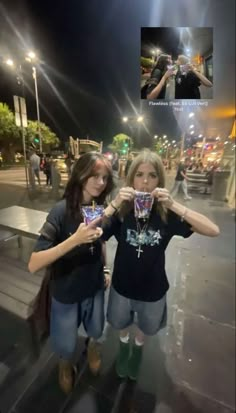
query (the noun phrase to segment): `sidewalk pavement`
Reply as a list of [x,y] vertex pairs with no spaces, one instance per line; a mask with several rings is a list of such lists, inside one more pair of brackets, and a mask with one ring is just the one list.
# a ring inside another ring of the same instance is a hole
[[[92,378],[86,367],[81,369],[80,379],[65,412],[112,413],[120,412],[157,413],[235,413],[235,229],[235,218],[231,210],[223,203],[213,201],[207,195],[193,195],[193,199],[188,202],[188,206],[208,216],[220,226],[221,233],[219,237],[212,239],[195,234],[187,240],[175,237],[168,247],[166,256],[167,272],[171,287],[168,293],[168,326],[154,337],[148,339],[144,351],[144,356],[140,378],[136,384],[125,381],[119,381],[115,376],[114,363],[118,346],[117,333],[108,326],[102,348],[103,365],[100,377]],[[15,412],[22,413],[59,411],[65,401],[58,391],[56,375],[56,360],[50,357],[50,350],[43,355],[45,364],[26,363],[25,325],[10,314],[1,310],[0,319],[1,340],[0,345],[0,413],[7,413],[13,404]],[[1,198],[0,208],[15,204],[48,211],[55,202],[43,194],[29,198],[23,189],[0,185]],[[2,247],[2,253],[12,257],[20,254],[13,240]],[[27,262],[34,242],[24,238],[21,259]],[[112,267],[116,244],[113,238],[108,243],[108,263]],[[171,187],[173,177],[169,177],[167,186]],[[22,397],[22,391],[27,386],[27,390]]]

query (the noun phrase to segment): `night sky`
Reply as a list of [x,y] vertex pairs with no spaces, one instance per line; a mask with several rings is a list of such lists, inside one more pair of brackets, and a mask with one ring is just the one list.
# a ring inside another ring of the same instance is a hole
[[[39,95],[41,106],[41,120],[48,124],[63,141],[70,135],[82,138],[87,136],[98,141],[103,140],[105,144],[111,143],[113,135],[122,132],[132,133],[121,122],[121,117],[125,115],[130,116],[141,113],[146,117],[145,126],[141,130],[133,129],[132,134],[136,137],[137,146],[151,146],[153,135],[164,133],[174,139],[178,139],[180,132],[171,108],[151,108],[146,101],[140,101],[140,73],[141,27],[166,26],[204,26],[205,21],[211,22],[213,8],[220,4],[221,0],[176,0],[174,7],[172,0],[127,0],[123,2],[119,0],[92,0],[82,1],[76,0],[51,2],[43,0],[14,0],[14,2],[0,0],[0,56],[12,56],[19,59],[24,55],[24,49],[34,49],[40,56],[41,62],[38,78]],[[14,75],[0,65],[0,101],[6,101],[12,109],[12,94],[20,94]],[[26,91],[28,118],[36,119],[35,99]],[[33,91],[34,86],[29,65],[24,65],[25,81]],[[44,76],[52,82],[50,87]],[[178,5],[177,11],[173,9]]]
[[147,57],[151,57],[150,53],[151,49],[156,48],[157,44],[161,50],[165,53],[171,55],[173,59],[177,58],[178,54],[184,54],[184,51],[181,46],[179,33],[173,28],[151,28],[147,27],[141,29],[141,48],[142,56]]

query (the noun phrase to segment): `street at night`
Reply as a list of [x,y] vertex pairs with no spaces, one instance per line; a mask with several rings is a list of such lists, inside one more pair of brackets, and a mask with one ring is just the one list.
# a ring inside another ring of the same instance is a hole
[[230,0],[127,0],[124,5],[118,0],[56,2],[17,0],[0,0],[0,413],[235,413],[235,203],[235,0]]

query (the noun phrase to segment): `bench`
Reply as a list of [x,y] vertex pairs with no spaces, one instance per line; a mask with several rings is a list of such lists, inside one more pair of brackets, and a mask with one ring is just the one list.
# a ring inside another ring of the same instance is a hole
[[0,244],[8,241],[12,239],[18,238],[17,239],[18,243],[18,247],[21,248],[22,244],[22,241],[21,236],[18,235],[10,231],[6,230],[4,230],[0,229]]
[[208,194],[212,193],[211,192],[211,186],[209,183],[209,179],[207,173],[192,173],[191,171],[187,171],[186,176],[187,174],[188,180],[188,190],[191,191],[195,191],[195,190],[201,193]]
[[12,313],[25,320],[28,320],[32,311],[32,303],[38,292],[43,278],[43,274],[31,275],[28,270],[26,264],[16,259],[4,256],[0,256],[0,307]]

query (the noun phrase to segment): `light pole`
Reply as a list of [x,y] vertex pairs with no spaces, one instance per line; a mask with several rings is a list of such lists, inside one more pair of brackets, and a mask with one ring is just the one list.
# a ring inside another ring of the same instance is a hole
[[[182,158],[184,154],[185,139],[186,133],[187,132],[183,132],[181,139],[180,154],[180,158]],[[190,119],[194,118],[195,115],[194,112],[190,112],[188,115],[189,120]],[[190,128],[188,129],[193,129],[194,128],[194,124],[192,124],[188,127]],[[191,133],[192,134],[194,134],[194,131],[192,130]]]
[[144,122],[144,117],[142,115],[139,115],[135,116],[130,116],[132,117],[124,116],[122,118],[122,122],[128,124],[129,127],[131,131],[131,137],[134,141],[133,137],[134,131],[135,126],[138,126]]
[[40,153],[42,153],[42,138],[40,122],[40,118],[39,101],[38,94],[37,77],[37,71],[35,66],[33,66],[32,69],[32,74],[34,81],[35,89],[36,107],[37,113],[38,129],[39,139],[40,149]]
[[[34,80],[35,91],[36,107],[37,115],[38,131],[39,139],[40,153],[42,153],[42,136],[40,122],[40,118],[39,99],[38,93],[37,74],[37,70],[35,66],[32,66],[32,76]],[[31,52],[28,52],[26,58],[25,56],[25,60],[31,63],[37,60],[36,54],[34,52],[30,51]]]
[[[42,154],[42,136],[40,124],[40,118],[39,97],[38,93],[37,74],[37,70],[35,66],[32,66],[32,76],[34,80],[35,92],[36,107],[37,115],[38,130],[39,140],[40,151]],[[25,61],[32,63],[37,61],[37,57],[35,53],[33,51],[29,51],[26,55],[25,57]],[[23,98],[24,96],[24,85],[22,69],[22,65],[20,62],[18,69],[20,76],[20,81],[22,82]],[[5,60],[5,65],[6,63],[9,67],[14,68],[15,66],[14,61],[9,58]]]
[[[26,153],[25,134],[25,127],[27,127],[27,121],[26,110],[25,97],[24,80],[21,63],[18,68],[15,65],[13,60],[8,58],[9,59],[5,60],[5,64],[11,68],[16,70],[17,79],[17,83],[21,85],[22,89],[22,91],[23,99],[18,97],[19,96],[14,96],[14,99],[15,113],[18,112],[19,117],[20,121],[15,121],[17,126],[21,127],[22,141],[22,146],[24,158],[25,175],[26,179],[26,185],[28,189],[29,182],[28,178],[27,161]],[[16,116],[15,114],[15,118],[16,120]],[[22,112],[23,109],[23,114]]]

